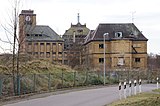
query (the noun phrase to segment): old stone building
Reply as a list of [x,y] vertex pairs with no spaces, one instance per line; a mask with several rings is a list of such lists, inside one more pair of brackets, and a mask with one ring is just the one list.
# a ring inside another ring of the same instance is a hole
[[72,66],[73,67],[82,65],[81,64],[81,56],[82,48],[83,48],[82,46],[84,42],[84,38],[86,37],[89,32],[89,30],[86,26],[86,24],[82,25],[79,20],[80,19],[79,14],[79,12],[77,17],[78,21],[77,24],[73,25],[71,22],[71,27],[69,29],[64,32],[66,33],[64,33],[62,38],[64,39],[64,48],[65,60],[65,64]]
[[[124,68],[131,69],[135,68],[146,69],[147,67],[147,43],[148,39],[143,35],[133,23],[125,23],[121,24],[99,24],[96,30],[91,30],[89,34],[87,36],[85,40],[85,47],[83,57],[83,63],[85,63],[86,67],[87,67],[98,70],[103,70],[104,60],[107,60],[104,62],[106,62],[105,67],[108,69],[117,69]],[[104,45],[105,43],[105,47]],[[105,55],[105,59],[104,58]]]
[[36,15],[33,10],[22,10],[20,15],[19,16],[19,31],[20,49],[20,53],[26,53],[35,56],[36,58],[43,59],[47,59],[51,61],[52,62],[62,62],[62,52],[64,44],[64,42],[62,38],[53,30],[48,26],[44,25],[37,25],[36,22]]

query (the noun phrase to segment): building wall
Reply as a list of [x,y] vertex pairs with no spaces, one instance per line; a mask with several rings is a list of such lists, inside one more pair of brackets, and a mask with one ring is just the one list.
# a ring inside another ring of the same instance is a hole
[[[26,33],[25,30],[27,26],[27,25],[34,26],[36,25],[36,15],[35,13],[34,15],[32,10],[28,10],[24,11],[22,10],[21,14],[19,16],[19,39],[21,43],[20,46],[20,53],[26,53],[25,40],[27,31]],[[30,21],[26,21],[26,17],[29,16],[30,17]]]
[[63,50],[63,46],[64,46],[63,42],[26,42],[26,45],[28,54],[34,55],[36,57],[40,59],[47,59],[51,61],[52,62],[62,62]]
[[[111,69],[124,68],[132,69],[133,68],[137,68],[146,69],[147,67],[147,41],[133,41],[128,39],[125,39],[121,40],[117,40],[107,41],[105,42],[106,46],[105,56],[106,60],[106,67]],[[102,47],[99,45],[103,45],[104,42],[102,41],[93,41],[87,44],[86,43],[85,49],[86,53],[84,58],[88,66],[90,66],[99,70],[102,70],[103,66],[104,52],[104,46]],[[122,65],[119,65],[120,64]]]

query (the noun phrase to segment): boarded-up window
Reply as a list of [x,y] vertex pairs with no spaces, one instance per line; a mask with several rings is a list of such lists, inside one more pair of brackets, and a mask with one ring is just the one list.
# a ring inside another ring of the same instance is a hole
[[58,57],[62,57],[62,52],[58,52]]
[[62,52],[62,43],[58,43],[58,46],[59,52]]
[[32,52],[32,43],[28,43],[28,52]]
[[34,52],[38,52],[38,43],[34,43]]
[[45,52],[45,48],[44,43],[40,43],[40,52]]
[[118,58],[118,62],[117,65],[120,66],[124,65],[124,59],[125,58],[122,57]]
[[49,52],[51,51],[50,44],[51,43],[46,43],[46,51]]
[[34,55],[37,59],[38,57],[38,52],[34,52]]
[[52,43],[52,51],[55,52],[56,52],[56,43]]
[[56,58],[56,52],[52,52],[53,58]]
[[44,52],[40,52],[40,57],[43,58],[44,58]]
[[46,52],[46,58],[50,58],[50,52]]

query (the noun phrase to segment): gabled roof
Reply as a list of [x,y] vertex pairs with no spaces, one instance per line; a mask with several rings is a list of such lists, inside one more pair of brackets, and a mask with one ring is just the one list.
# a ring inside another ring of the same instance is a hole
[[27,33],[26,40],[29,41],[63,41],[63,39],[53,30],[48,26],[41,25],[37,25],[33,27],[29,26],[26,27],[26,35]]
[[[108,37],[106,37],[106,40],[124,39],[128,39],[140,41],[146,41],[148,40],[138,29],[133,23],[120,23],[116,24],[116,23],[111,24],[107,24],[103,23],[105,24],[99,24],[95,31],[91,33],[88,34],[86,38],[88,38],[84,41],[86,41],[85,43],[89,42],[93,40],[103,40],[103,34],[105,33],[109,33]],[[115,33],[116,33],[118,32],[122,33],[122,37],[119,38],[115,37]],[[93,36],[91,37],[88,36]],[[89,38],[91,39],[88,39]]]

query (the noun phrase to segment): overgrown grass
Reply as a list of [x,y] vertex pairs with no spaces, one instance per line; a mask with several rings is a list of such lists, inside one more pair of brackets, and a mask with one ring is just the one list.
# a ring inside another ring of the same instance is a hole
[[108,105],[105,106],[160,106],[160,94],[152,93],[142,93],[140,94],[139,94],[135,96],[128,97],[127,99],[124,99],[120,101],[114,102],[112,104]]

